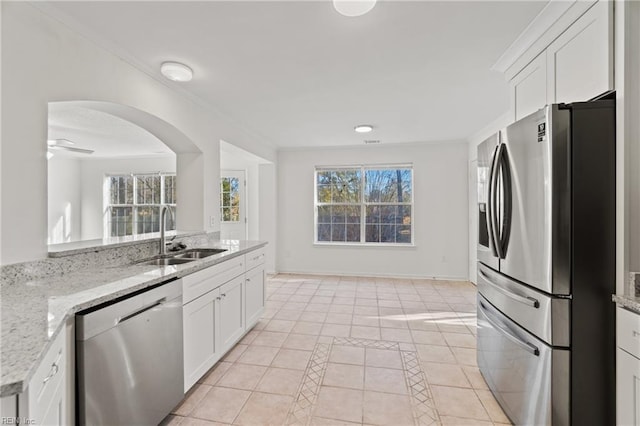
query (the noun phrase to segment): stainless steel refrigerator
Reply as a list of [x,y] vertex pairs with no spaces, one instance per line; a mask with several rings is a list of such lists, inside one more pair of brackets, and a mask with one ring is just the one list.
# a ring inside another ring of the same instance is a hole
[[484,141],[478,148],[478,331],[477,354],[479,368],[493,393],[509,418],[517,425],[614,425],[615,421],[615,314],[611,296],[615,291],[615,99],[600,99],[589,102],[550,105],[518,121]]

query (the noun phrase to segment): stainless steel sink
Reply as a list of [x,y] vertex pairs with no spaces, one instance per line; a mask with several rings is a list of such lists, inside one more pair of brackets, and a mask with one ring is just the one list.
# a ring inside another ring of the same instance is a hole
[[155,256],[155,257],[139,261],[137,264],[162,266],[183,264],[214,255],[227,251],[226,249],[200,248],[193,248],[195,249],[190,249],[173,254],[167,254]]
[[221,253],[227,251],[226,249],[221,249],[199,248],[195,248],[193,249],[189,249],[176,255],[172,258],[179,259],[187,259],[192,260],[199,259],[207,257]]
[[183,264],[197,260],[193,258],[189,259],[187,258],[165,257],[160,258],[156,258],[139,262],[137,264],[162,266]]

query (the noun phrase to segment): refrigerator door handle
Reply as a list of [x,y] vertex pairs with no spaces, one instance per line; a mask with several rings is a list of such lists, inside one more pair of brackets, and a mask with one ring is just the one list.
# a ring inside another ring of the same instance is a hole
[[497,176],[498,162],[498,155],[500,144],[494,149],[489,176],[489,182],[487,206],[487,227],[493,256],[499,257],[498,248],[498,239],[496,235],[494,224],[498,221],[493,217],[496,215],[497,201],[497,189],[496,185],[498,180],[493,176]]
[[509,291],[494,283],[488,275],[480,269],[478,270],[479,275],[493,288],[505,296],[510,298],[513,300],[526,305],[536,308],[536,309],[540,307],[540,302],[536,299],[531,297],[527,297],[515,294]]
[[535,356],[539,356],[540,352],[538,348],[530,343],[524,341],[519,338],[511,333],[505,328],[501,326],[495,321],[491,318],[489,312],[488,313],[485,306],[480,300],[479,304],[482,313],[487,321],[491,326],[502,334],[509,340],[523,349]]
[[512,182],[511,171],[507,152],[507,148],[505,144],[501,144],[498,159],[499,169],[501,172],[502,180],[501,178],[502,187],[503,201],[502,222],[499,234],[498,252],[501,259],[505,259],[510,236],[512,219]]

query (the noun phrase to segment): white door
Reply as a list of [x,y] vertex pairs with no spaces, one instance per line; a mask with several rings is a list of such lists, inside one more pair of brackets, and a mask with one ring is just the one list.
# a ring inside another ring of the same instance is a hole
[[245,240],[247,235],[246,198],[245,192],[246,186],[246,179],[244,170],[223,170],[221,173],[221,197],[220,201],[221,211],[221,239]]

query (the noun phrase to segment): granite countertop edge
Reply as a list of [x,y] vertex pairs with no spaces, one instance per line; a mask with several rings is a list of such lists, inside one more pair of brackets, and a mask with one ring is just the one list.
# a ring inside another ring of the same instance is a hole
[[611,300],[620,306],[632,311],[640,315],[640,297],[635,296],[623,295],[619,295],[613,294]]
[[[38,356],[21,359],[17,367],[12,367],[11,373],[5,374],[6,358],[11,358],[12,347],[8,348],[5,340],[0,348],[0,358],[2,362],[2,376],[0,380],[0,398],[17,394],[26,391],[26,386],[55,339],[64,327],[68,319],[78,312],[101,304],[171,279],[182,277],[242,255],[267,245],[267,241],[243,241],[241,246],[234,249],[232,245],[222,244],[213,244],[206,248],[231,248],[226,252],[189,263],[161,267],[130,264],[118,268],[103,268],[108,272],[112,269],[114,274],[119,273],[115,281],[99,282],[94,286],[90,284],[79,292],[67,296],[75,296],[87,291],[92,292],[111,285],[119,286],[117,290],[103,292],[95,297],[88,295],[79,303],[70,303],[66,306],[62,302],[59,308],[65,312],[56,319],[54,325],[50,320],[48,335],[45,340],[35,338],[30,352]],[[71,273],[65,276],[65,283],[75,280],[85,279],[83,275]],[[26,300],[22,309],[28,309],[28,304]],[[26,285],[23,283],[17,283],[13,286]],[[20,307],[12,307],[16,310],[20,312]]]

